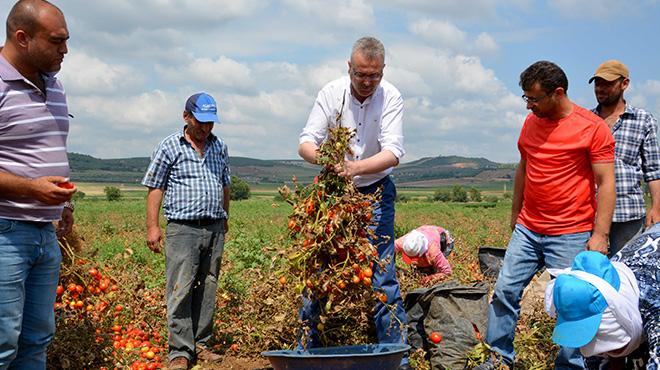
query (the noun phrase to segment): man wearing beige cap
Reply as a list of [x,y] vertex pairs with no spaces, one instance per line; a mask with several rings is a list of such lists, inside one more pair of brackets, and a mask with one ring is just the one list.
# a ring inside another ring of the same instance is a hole
[[[610,246],[609,253],[610,257],[617,253],[626,243],[648,226],[660,221],[660,169],[660,154],[656,134],[657,120],[647,111],[631,106],[624,98],[623,94],[630,84],[628,68],[618,60],[608,60],[601,64],[588,82],[593,83],[598,105],[593,111],[601,117],[609,126],[616,143],[615,149],[616,205],[609,237]],[[652,206],[645,218],[646,209],[641,184],[642,179],[647,182],[652,198]]]

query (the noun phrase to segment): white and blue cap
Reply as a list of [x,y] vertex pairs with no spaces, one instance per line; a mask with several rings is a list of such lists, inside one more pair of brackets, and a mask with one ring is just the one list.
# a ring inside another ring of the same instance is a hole
[[[595,286],[572,275],[562,274],[557,277],[554,285],[553,300],[557,314],[557,323],[554,329],[552,338],[554,342],[562,346],[572,348],[579,348],[589,343],[596,336],[604,311],[609,306],[604,296]],[[620,286],[620,278],[617,271],[606,256],[598,252],[592,251],[583,251],[576,256],[571,269],[592,274],[608,282],[614,289],[619,290]]]
[[217,105],[214,99],[208,94],[204,92],[200,92],[190,96],[186,102],[185,111],[190,112],[194,116],[196,120],[202,123],[220,122],[217,113]]

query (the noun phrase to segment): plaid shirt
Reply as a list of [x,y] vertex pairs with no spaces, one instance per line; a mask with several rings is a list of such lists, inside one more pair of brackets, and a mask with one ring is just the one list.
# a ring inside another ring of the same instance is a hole
[[227,147],[221,139],[212,134],[208,138],[206,144],[206,154],[201,158],[184,136],[185,127],[181,131],[171,134],[158,144],[153,154],[152,159],[142,182],[144,186],[165,190],[164,207],[165,217],[169,220],[194,220],[206,218],[225,219],[227,215],[223,208],[223,188],[230,185],[230,173]]
[[[633,107],[626,103],[625,111],[611,129],[615,142],[616,207],[614,213],[613,222],[623,222],[643,218],[645,214],[645,206],[641,184],[642,177],[646,183],[660,179],[660,152],[656,135],[657,120],[649,113],[642,109]],[[593,112],[598,114],[600,107],[596,107]]]

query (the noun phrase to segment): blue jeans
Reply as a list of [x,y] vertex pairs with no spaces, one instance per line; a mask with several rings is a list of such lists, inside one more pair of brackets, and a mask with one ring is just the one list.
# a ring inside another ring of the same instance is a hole
[[[525,288],[530,282],[534,275],[544,266],[550,268],[565,268],[571,266],[575,256],[586,249],[586,245],[591,233],[587,232],[550,236],[534,232],[518,224],[513,231],[495,287],[491,303],[488,310],[488,326],[486,336],[486,342],[498,353],[502,355],[504,362],[511,366],[514,362],[515,354],[513,346],[516,325],[519,317],[521,297]],[[561,347],[555,363],[555,369],[584,369],[583,359],[578,349]]]
[[55,333],[55,317],[53,308],[56,298],[56,288],[58,284],[60,265],[62,257],[56,237],[54,225],[50,223],[41,224],[0,218],[0,369],[46,369],[46,350]]
[[[378,239],[371,242],[378,246],[378,251],[380,260],[390,258],[385,271],[375,268],[373,272],[372,285],[374,290],[385,293],[388,297],[387,305],[396,304],[395,316],[398,320],[394,320],[388,309],[380,300],[376,300],[374,315],[374,320],[379,343],[407,343],[407,317],[404,307],[396,274],[394,248],[394,200],[396,196],[396,187],[388,176],[374,184],[359,189],[360,193],[367,194],[372,193],[377,190],[379,186],[383,185],[382,200],[374,206],[373,219],[376,224],[375,231]],[[304,299],[300,314],[301,320],[309,325],[308,339],[309,347],[318,346],[318,333],[316,329],[319,312],[319,301]],[[408,363],[407,354],[403,359],[401,364]],[[299,341],[298,349],[303,349]],[[402,323],[403,327],[400,326],[398,321]]]
[[178,222],[169,222],[166,231],[166,288],[169,356],[170,360],[179,357],[184,357],[190,360],[195,356],[197,347],[205,347],[212,335],[213,317],[216,301],[217,285],[224,246],[224,233],[223,222],[221,221],[205,226],[193,226]]

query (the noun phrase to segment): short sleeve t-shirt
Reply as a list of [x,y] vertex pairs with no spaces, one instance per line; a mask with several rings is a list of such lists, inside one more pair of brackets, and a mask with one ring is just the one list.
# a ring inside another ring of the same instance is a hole
[[549,120],[530,113],[524,123],[518,143],[522,160],[526,161],[526,172],[523,196],[523,206],[517,221],[529,229],[538,233],[549,235],[556,235],[589,231],[593,229],[596,210],[596,184],[591,164],[614,162],[614,140],[605,122],[587,109],[574,105],[571,115],[559,120]]

